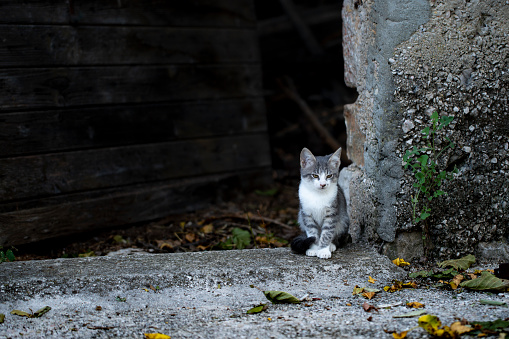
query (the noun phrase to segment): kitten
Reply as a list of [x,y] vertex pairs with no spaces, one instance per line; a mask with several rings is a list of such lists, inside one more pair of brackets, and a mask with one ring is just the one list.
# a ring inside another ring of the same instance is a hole
[[342,189],[338,184],[341,148],[331,155],[315,157],[307,148],[303,148],[300,155],[301,173],[301,181],[299,187],[300,210],[298,216],[298,221],[301,228],[305,233],[292,240],[291,247],[294,252],[322,258],[330,258],[333,251],[339,246],[351,240],[349,233],[349,220],[345,197]]

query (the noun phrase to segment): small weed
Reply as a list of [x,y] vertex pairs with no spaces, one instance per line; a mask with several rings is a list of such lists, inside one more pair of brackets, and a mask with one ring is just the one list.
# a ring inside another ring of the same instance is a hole
[[4,252],[2,246],[0,246],[0,263],[9,261],[10,262],[14,262],[15,260],[15,256],[12,250],[13,249],[9,249]]
[[431,126],[424,128],[421,132],[424,136],[426,141],[424,146],[420,148],[414,146],[411,150],[407,150],[403,158],[405,170],[410,168],[413,173],[416,180],[412,186],[415,190],[415,194],[411,196],[412,212],[412,220],[415,225],[424,221],[423,234],[423,240],[430,242],[429,231],[426,219],[431,216],[432,211],[431,206],[432,200],[447,193],[439,189],[444,180],[453,180],[453,173],[458,173],[457,167],[451,172],[439,169],[438,162],[443,152],[449,148],[455,148],[454,143],[448,138],[444,136],[448,143],[445,147],[440,150],[437,149],[436,140],[437,133],[452,122],[454,118],[453,116],[441,116],[441,118],[435,110],[431,116]]

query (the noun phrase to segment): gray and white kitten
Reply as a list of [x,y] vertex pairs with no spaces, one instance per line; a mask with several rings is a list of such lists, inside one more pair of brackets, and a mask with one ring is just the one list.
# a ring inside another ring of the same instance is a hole
[[300,209],[298,219],[301,228],[305,233],[292,240],[291,247],[294,252],[327,259],[331,257],[331,253],[335,251],[337,247],[351,240],[348,233],[349,227],[349,220],[345,197],[342,189],[338,184],[341,148],[331,155],[315,157],[310,150],[304,147],[300,154],[301,176],[299,191]]

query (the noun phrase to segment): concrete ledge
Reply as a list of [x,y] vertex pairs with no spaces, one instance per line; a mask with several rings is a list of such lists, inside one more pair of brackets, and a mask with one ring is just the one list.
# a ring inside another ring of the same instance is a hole
[[[357,244],[337,251],[329,261],[292,254],[289,249],[271,249],[173,254],[142,254],[114,257],[101,257],[6,263],[0,264],[0,312],[6,315],[5,322],[0,325],[0,338],[108,338],[116,336],[127,338],[142,338],[144,333],[164,333],[175,338],[220,338],[224,337],[269,338],[306,337],[381,338],[392,337],[383,330],[402,332],[416,325],[416,319],[393,319],[392,315],[408,312],[405,306],[368,314],[361,308],[365,298],[351,295],[355,285],[382,288],[394,279],[403,280],[407,274],[384,257]],[[427,305],[434,314],[443,315],[445,321],[458,315],[451,311],[452,294],[444,291],[407,290],[394,293],[379,293],[370,303],[375,304],[429,298]],[[299,297],[306,295],[319,299],[297,304],[270,305],[266,312],[247,316],[246,310],[261,303],[269,303],[260,291],[249,287],[250,283],[266,290],[282,290]],[[28,318],[11,315],[11,310],[34,311],[49,305],[51,310],[40,318]],[[378,280],[375,284],[368,284],[368,275]],[[461,310],[461,316],[469,316],[469,310]],[[149,285],[160,287],[157,292],[149,289]],[[490,311],[497,318],[496,310]],[[120,302],[117,297],[126,299]]]

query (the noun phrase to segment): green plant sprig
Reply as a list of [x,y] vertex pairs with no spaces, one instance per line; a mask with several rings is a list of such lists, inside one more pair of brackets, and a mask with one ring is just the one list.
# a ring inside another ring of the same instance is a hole
[[439,151],[437,150],[435,142],[437,132],[453,122],[454,116],[444,116],[440,117],[436,111],[431,115],[431,125],[425,128],[420,132],[426,137],[426,145],[418,149],[415,145],[411,150],[407,150],[403,158],[405,169],[410,168],[414,174],[417,181],[412,185],[416,190],[415,194],[411,196],[412,210],[412,219],[415,224],[423,221],[431,215],[431,211],[430,204],[433,199],[447,193],[439,189],[444,180],[451,180],[453,177],[453,173],[458,173],[457,167],[451,172],[438,169],[438,160],[445,150],[456,147],[446,135],[445,138],[449,144]]

